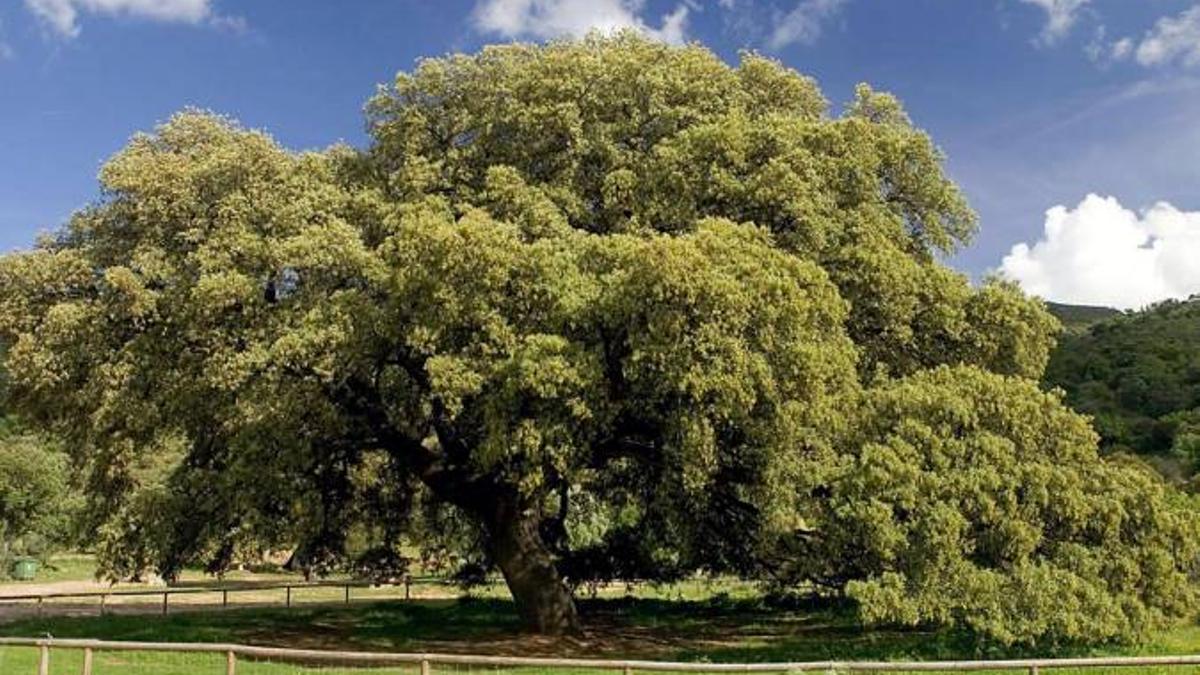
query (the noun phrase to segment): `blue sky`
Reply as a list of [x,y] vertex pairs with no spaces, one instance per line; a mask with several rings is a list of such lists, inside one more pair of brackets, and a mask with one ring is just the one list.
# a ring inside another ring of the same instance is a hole
[[1129,307],[1200,291],[1200,0],[469,0],[455,1],[376,0],[0,0],[0,251],[30,246],[37,233],[54,229],[76,208],[98,198],[95,175],[101,163],[138,130],[147,130],[184,106],[209,108],[264,129],[291,148],[322,147],[339,140],[364,144],[361,108],[374,89],[420,58],[511,39],[540,40],[599,27],[633,26],[660,40],[698,40],[732,62],[741,48],[757,49],[817,78],[829,99],[840,106],[861,80],[900,95],[917,123],[928,130],[948,155],[948,168],[980,213],[982,229],[974,243],[949,261],[976,278],[998,268],[1033,292],[1052,299]]

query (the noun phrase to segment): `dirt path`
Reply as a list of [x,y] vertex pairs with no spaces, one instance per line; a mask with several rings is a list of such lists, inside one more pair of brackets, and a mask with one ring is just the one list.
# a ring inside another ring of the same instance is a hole
[[[169,590],[164,583],[124,584],[114,585],[102,582],[73,580],[57,582],[9,584],[0,585],[0,624],[41,616],[97,616],[101,613],[116,615],[161,615],[163,611],[162,591]],[[168,613],[202,612],[252,608],[283,607],[289,602],[298,607],[346,604],[344,590],[337,586],[305,587],[303,580],[273,578],[256,582],[244,579],[222,582],[212,579],[186,581],[180,586],[191,589],[208,587],[208,592],[182,592],[169,594]],[[381,586],[377,587],[354,587],[351,592],[351,602],[363,602],[404,599],[404,586]],[[457,598],[457,591],[440,586],[422,586],[410,587],[412,600]],[[27,596],[73,593],[100,593],[108,591],[114,594],[105,597],[103,607],[99,596],[59,598],[47,597],[41,603]],[[290,595],[282,588],[260,588],[265,584],[284,584],[290,582],[295,584]],[[146,592],[133,595],[121,593],[129,591]],[[222,589],[229,589],[227,594],[220,593]]]
[[[2,584],[0,588],[0,623],[39,616],[96,616],[99,612],[99,599],[81,598],[58,600],[47,600],[40,608],[35,600],[16,600],[11,598],[34,595],[47,595],[69,593],[88,593],[121,590],[156,590],[165,586],[146,584],[114,584],[84,580],[72,580],[55,582]],[[161,613],[161,603],[146,606],[141,603],[119,608],[119,613],[142,610],[148,613],[156,609]],[[153,595],[141,598],[142,602],[153,601]],[[110,605],[106,610],[114,609]]]
[[0,601],[14,596],[33,595],[46,595],[60,593],[72,593],[99,592],[117,590],[153,590],[166,587],[162,584],[113,584],[88,580],[74,580],[68,581],[37,583],[0,584]]

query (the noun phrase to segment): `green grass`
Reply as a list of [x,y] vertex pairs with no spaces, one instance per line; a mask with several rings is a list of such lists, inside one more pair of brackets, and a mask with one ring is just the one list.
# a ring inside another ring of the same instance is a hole
[[39,566],[35,579],[26,581],[4,578],[0,583],[4,585],[23,585],[40,584],[67,581],[89,581],[94,578],[96,567],[94,556],[86,554],[65,554],[53,556],[48,564]]
[[[509,601],[482,599],[378,602],[353,605],[181,613],[164,617],[125,615],[33,619],[0,625],[0,634],[8,636],[75,638],[177,642],[228,642],[285,647],[376,651],[477,653],[727,662],[851,660],[912,660],[1018,657],[1051,653],[980,648],[969,636],[959,631],[862,629],[847,609],[835,606],[780,610],[751,600],[678,601],[642,598],[585,600],[581,602],[589,633],[580,639],[550,640],[522,633]],[[1200,652],[1200,626],[1182,625],[1137,648],[1061,649],[1052,655],[1179,654]]]
[[[88,553],[66,553],[53,555],[48,563],[40,566],[35,578],[31,580],[22,581],[6,578],[0,579],[0,586],[14,586],[68,582],[88,582],[95,581],[98,567],[95,556]],[[226,574],[220,582],[232,584],[241,583],[266,582],[280,580],[295,580],[301,578],[299,574],[285,572],[281,570],[268,572],[256,572],[233,570]],[[199,569],[184,569],[181,578],[181,584],[199,583],[217,583],[217,579]]]
[[[183,606],[167,617],[142,614],[28,619],[0,625],[0,636],[87,638],[124,641],[225,642],[297,648],[406,652],[476,653],[533,656],[567,656],[713,662],[900,660],[947,660],[1006,657],[1200,653],[1200,625],[1186,624],[1160,634],[1148,644],[1132,647],[1019,651],[982,647],[963,631],[861,628],[847,607],[830,604],[783,608],[766,606],[751,585],[731,580],[694,580],[669,585],[609,586],[580,601],[589,633],[578,639],[552,640],[522,633],[504,587],[497,585],[473,590],[470,598],[426,598],[410,601],[360,601],[348,606],[336,604],[228,610],[187,611]],[[93,675],[113,673],[151,674],[224,672],[220,656],[113,653],[99,653]],[[36,649],[0,648],[0,674],[36,673]],[[284,664],[243,663],[237,672],[268,675],[345,672],[326,669],[309,670]],[[79,652],[55,652],[51,673],[79,673]],[[1111,670],[1104,672],[1182,673],[1196,668]],[[74,566],[62,565],[62,575],[87,569],[90,561],[80,558]],[[371,673],[417,675],[413,668],[371,671]],[[464,675],[436,669],[434,675]]]
[[[195,675],[201,673],[225,673],[225,657],[220,654],[162,654],[127,652],[96,653],[93,665],[93,675],[127,674],[134,675]],[[419,667],[414,664],[390,667],[360,668],[295,664],[239,659],[237,669],[238,675],[419,675]],[[0,646],[0,673],[7,675],[33,674],[37,672],[37,650],[33,648],[7,649]],[[78,675],[82,668],[82,654],[77,650],[52,651],[50,661],[50,675]],[[469,669],[480,675],[485,670],[499,673],[498,669],[455,667],[432,667],[432,675],[465,675]],[[554,675],[613,675],[611,671],[570,669],[553,670]],[[504,669],[504,675],[541,675],[549,671],[533,668]]]
[[[97,653],[94,664],[93,675],[106,675],[118,673],[136,675],[195,675],[201,673],[224,673],[225,661],[221,655],[124,653]],[[417,666],[378,667],[370,669],[264,662],[241,659],[237,665],[238,675],[420,675]],[[434,665],[432,675],[563,675],[613,675],[620,671],[591,669],[496,668]],[[34,649],[6,650],[0,647],[0,672],[15,675],[36,672],[37,654]],[[81,656],[79,652],[52,652],[49,675],[75,675],[81,671]],[[1134,673],[1149,675],[1178,675],[1189,671],[1184,668],[1123,668],[1103,670],[1106,675],[1130,675]],[[1063,675],[1095,675],[1079,669],[1064,669],[1051,672]],[[1021,672],[989,670],[980,672],[990,674]],[[891,675],[900,675],[906,671],[894,670]]]

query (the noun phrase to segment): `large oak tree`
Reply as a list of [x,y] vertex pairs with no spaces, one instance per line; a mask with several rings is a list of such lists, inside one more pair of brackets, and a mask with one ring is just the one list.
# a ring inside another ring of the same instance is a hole
[[[1057,324],[1034,302],[1002,282],[976,288],[937,261],[970,238],[975,218],[941,167],[941,154],[891,97],[862,86],[844,112],[834,116],[812,81],[755,54],[731,67],[700,46],[670,47],[626,35],[536,46],[512,45],[422,62],[370,101],[371,147],[296,154],[217,116],[189,112],[130,142],[100,173],[104,196],[33,251],[6,256],[0,264],[0,319],[13,406],[62,435],[89,472],[95,518],[107,530],[105,558],[116,574],[151,564],[168,575],[199,559],[219,571],[249,546],[296,545],[315,561],[346,555],[348,533],[367,526],[393,552],[400,541],[443,536],[450,524],[465,527],[485,567],[499,567],[528,626],[552,634],[579,626],[569,586],[592,579],[668,577],[700,569],[851,590],[870,619],[962,623],[1001,639],[1124,637],[1130,630],[1065,631],[975,620],[987,608],[964,600],[951,608],[896,600],[905,583],[931,599],[927,532],[909,521],[948,522],[947,556],[1005,576],[1033,574],[1062,597],[1076,589],[1113,598],[1112,612],[1178,613],[1160,588],[1187,589],[1190,531],[1182,520],[1130,519],[1127,531],[1152,552],[1126,561],[1157,581],[1137,587],[1062,562],[1067,542],[1093,551],[1125,545],[1024,513],[1023,468],[1061,460],[1069,469],[1054,486],[1080,505],[1108,503],[1086,469],[1100,462],[1082,420],[1020,380],[1042,373]],[[1007,393],[978,403],[997,423],[910,425],[902,419],[984,391],[926,371],[944,365]],[[1001,457],[981,494],[1003,494],[1007,511],[973,511],[948,475],[992,460]],[[950,486],[923,512],[910,473],[921,470]],[[1030,406],[1053,422],[1022,428],[1004,412]],[[904,489],[895,498],[871,494],[882,470]],[[1094,469],[1118,484],[1136,473],[1116,466]],[[1148,503],[1173,515],[1167,494],[1155,492]],[[877,447],[905,449],[880,466]],[[988,577],[943,574],[946,585]],[[966,430],[985,440],[950,443]]]

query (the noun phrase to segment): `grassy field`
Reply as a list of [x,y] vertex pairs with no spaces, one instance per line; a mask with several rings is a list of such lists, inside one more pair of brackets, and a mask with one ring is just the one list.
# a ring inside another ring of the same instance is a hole
[[41,565],[35,579],[27,581],[7,580],[3,581],[3,586],[26,586],[35,584],[87,580],[94,578],[96,565],[94,556],[87,554],[66,554],[54,556],[49,565]]
[[[40,566],[35,579],[24,581],[5,579],[0,582],[0,589],[11,589],[63,582],[96,582],[97,563],[94,555],[83,553],[57,554],[46,564]],[[231,570],[220,580],[198,569],[185,569],[180,576],[180,585],[213,584],[231,584],[290,580],[294,581],[300,579],[300,575],[277,570],[254,571],[244,570]],[[113,588],[128,588],[141,587],[141,584],[117,583]]]
[[[680,601],[640,598],[584,600],[580,605],[588,621],[588,634],[578,639],[552,640],[520,633],[510,602],[500,599],[481,599],[392,601],[345,607],[330,606],[184,613],[159,619],[141,616],[65,617],[18,621],[0,626],[0,635],[15,636],[190,642],[232,642],[281,647],[381,651],[465,653],[732,662],[848,660],[918,660],[1043,655],[1047,653],[980,649],[966,634],[950,631],[860,629],[846,608],[820,607],[779,610],[751,600]],[[1163,634],[1149,644],[1130,649],[1059,650],[1056,655],[1175,654],[1200,652],[1200,627],[1185,624]]]
[[[468,597],[452,597],[458,592],[443,585],[415,595],[413,600],[365,601],[347,606],[337,603],[196,612],[197,607],[182,607],[166,617],[116,613],[108,616],[51,616],[0,623],[0,635],[9,636],[181,642],[229,642],[290,648],[646,659],[713,662],[860,660],[937,660],[1057,655],[1062,656],[1136,654],[1154,655],[1200,653],[1200,626],[1183,624],[1138,647],[1024,652],[981,647],[966,635],[955,631],[861,629],[847,607],[826,604],[783,608],[766,605],[750,586],[732,581],[698,580],[663,586],[610,586],[580,603],[588,628],[584,637],[556,640],[523,634],[502,586],[477,589]],[[98,655],[94,675],[114,673],[152,674],[225,672],[221,656],[111,653]],[[36,650],[0,647],[0,673],[36,673]],[[240,664],[238,673],[331,673],[343,671],[256,662]],[[80,673],[80,653],[66,651],[52,655],[52,673]],[[416,675],[414,668],[369,671]],[[1176,668],[1161,673],[1200,672],[1196,669]],[[251,584],[260,578],[244,577],[230,580]],[[443,597],[430,597],[436,589]]]
[[[184,655],[102,654],[95,659],[92,675],[177,675],[220,674],[225,672],[225,659],[220,655]],[[239,660],[236,672],[240,675],[420,675],[417,666],[401,667],[362,668],[303,665]],[[620,670],[578,669],[507,668],[453,667],[432,667],[431,675],[613,675]],[[1120,668],[1093,671],[1072,668],[1047,671],[1060,675],[1095,675],[1098,671],[1108,675],[1177,675],[1196,671],[1183,668]],[[13,675],[37,672],[36,653],[31,649],[8,657],[0,650],[0,672]],[[81,672],[81,656],[75,653],[52,657],[48,675],[76,675]],[[983,675],[999,675],[1023,671],[975,670]],[[893,675],[908,675],[914,671],[886,670],[881,672]],[[819,673],[845,672],[826,670]]]

